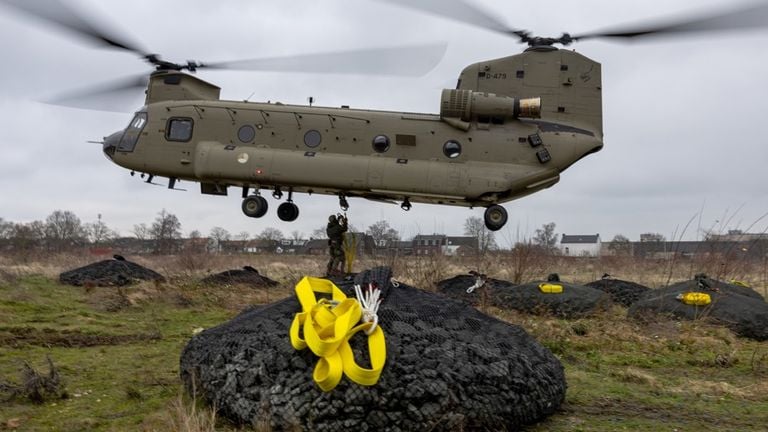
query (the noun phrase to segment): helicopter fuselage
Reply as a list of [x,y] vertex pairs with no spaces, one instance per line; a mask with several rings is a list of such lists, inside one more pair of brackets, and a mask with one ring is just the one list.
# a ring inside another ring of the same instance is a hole
[[[188,74],[170,71],[152,74],[147,92],[147,101],[126,130],[105,140],[105,151],[116,164],[131,170],[172,179],[200,182],[202,193],[223,195],[230,186],[243,187],[244,197],[251,188],[325,194],[381,200],[485,207],[512,200],[551,186],[559,181],[560,173],[581,158],[603,148],[599,64],[569,50],[533,51],[467,67],[462,73],[457,90],[443,90],[441,114],[430,114],[218,100],[219,88]],[[541,105],[528,112],[521,106],[521,97],[541,97]],[[569,105],[569,97],[579,103]]]

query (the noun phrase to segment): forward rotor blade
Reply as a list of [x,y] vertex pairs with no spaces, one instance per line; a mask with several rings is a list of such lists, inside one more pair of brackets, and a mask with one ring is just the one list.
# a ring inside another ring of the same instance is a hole
[[4,5],[62,27],[107,47],[120,49],[136,53],[143,57],[148,54],[136,44],[129,41],[124,37],[118,37],[103,30],[88,20],[79,11],[59,0],[0,0],[0,5]]
[[66,93],[44,101],[44,103],[75,108],[115,112],[133,112],[138,98],[143,95],[142,90],[147,88],[149,80],[147,75],[129,77],[103,84],[98,86],[94,86]]
[[416,46],[383,48],[319,53],[293,56],[264,58],[223,62],[207,63],[197,66],[212,69],[247,70],[295,72],[345,74],[361,74],[411,76],[420,76],[426,74],[436,66],[445,54],[446,44],[431,44]]
[[399,6],[417,10],[474,26],[508,35],[513,35],[525,40],[526,31],[511,28],[501,20],[478,8],[461,0],[378,0],[387,3],[395,4]]
[[628,27],[573,36],[574,40],[580,40],[592,38],[633,38],[645,36],[659,36],[698,32],[737,30],[755,28],[768,28],[768,3],[763,2],[759,4],[744,5],[737,9],[707,15],[696,18],[674,22],[659,23]]

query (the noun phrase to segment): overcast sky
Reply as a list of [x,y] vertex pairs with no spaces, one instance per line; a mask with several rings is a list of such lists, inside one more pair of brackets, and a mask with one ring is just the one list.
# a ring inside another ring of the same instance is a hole
[[[768,124],[768,29],[628,43],[585,41],[570,47],[603,64],[604,150],[583,160],[562,174],[559,185],[505,205],[510,215],[508,226],[497,234],[502,241],[528,235],[546,222],[556,222],[558,234],[600,234],[605,241],[620,233],[635,241],[643,231],[679,237],[686,223],[694,218],[684,237],[695,240],[698,228],[766,230],[768,219],[760,219],[768,210],[768,134],[758,126]],[[36,102],[81,87],[150,70],[130,54],[97,48],[70,34],[0,7],[0,150],[0,218],[22,222],[43,219],[55,209],[72,210],[85,222],[94,221],[100,213],[107,224],[128,236],[134,224],[151,222],[163,207],[179,217],[185,233],[195,229],[207,234],[214,225],[254,235],[271,226],[289,234],[295,229],[308,235],[338,209],[336,197],[296,195],[301,214],[295,223],[282,222],[275,216],[276,203],[270,198],[270,212],[262,219],[247,218],[240,212],[240,190],[231,190],[229,198],[199,195],[199,184],[181,183],[187,193],[145,184],[105,158],[99,145],[87,144],[126,126],[132,115],[67,108]],[[447,55],[433,71],[420,79],[280,73],[200,71],[198,76],[222,87],[222,98],[304,104],[310,95],[321,105],[435,113],[439,112],[440,89],[453,86],[461,68],[474,62],[516,54],[524,48],[512,38],[373,0],[236,0],[222,1],[182,0],[114,2],[78,1],[74,4],[169,59],[211,61],[443,41],[448,43]],[[475,2],[513,26],[546,36],[584,32],[655,18],[727,8],[738,3],[732,0],[676,0],[641,2],[541,0],[537,2],[479,0]],[[482,215],[484,210],[416,204],[407,214],[395,206],[351,199],[350,222],[361,229],[382,218],[406,236],[425,233],[461,234],[466,217]],[[126,102],[127,111],[141,106],[141,93]]]

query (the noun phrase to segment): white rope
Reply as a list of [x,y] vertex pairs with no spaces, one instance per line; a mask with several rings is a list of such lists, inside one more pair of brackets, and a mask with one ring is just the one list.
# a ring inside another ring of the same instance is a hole
[[369,284],[364,295],[360,285],[356,285],[354,286],[357,299],[361,306],[362,312],[362,321],[367,323],[371,322],[373,323],[371,327],[365,331],[366,335],[371,335],[378,324],[378,317],[377,312],[381,302],[380,296],[382,292],[372,284]]
[[466,293],[471,294],[473,293],[475,289],[482,287],[485,283],[485,279],[479,276],[476,279],[476,280],[475,284],[466,289]]
[[400,282],[394,278],[390,278],[391,284],[396,288],[398,288],[400,286]]

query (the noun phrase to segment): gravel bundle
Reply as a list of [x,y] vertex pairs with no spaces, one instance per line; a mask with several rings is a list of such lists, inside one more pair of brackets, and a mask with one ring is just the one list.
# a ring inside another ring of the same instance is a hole
[[87,284],[91,284],[97,286],[125,286],[140,280],[151,280],[164,282],[165,278],[158,273],[152,270],[135,263],[126,260],[121,256],[116,254],[115,259],[101,261],[61,273],[59,279],[60,283],[76,286],[82,286]]
[[[556,281],[541,281],[498,289],[492,300],[493,305],[502,309],[512,309],[529,313],[547,313],[566,318],[575,318],[585,316],[605,307],[609,300],[607,294],[596,289],[580,285]],[[538,288],[541,283],[552,283],[562,285],[563,289],[562,293],[544,293]]]
[[[355,282],[375,281],[382,290],[383,300],[378,315],[386,337],[387,359],[378,384],[370,387],[361,386],[344,377],[336,388],[324,394],[312,380],[312,371],[317,360],[310,350],[295,351],[291,346],[288,333],[294,314],[301,310],[298,300],[290,298],[245,312],[225,324],[205,331],[193,338],[182,352],[180,368],[183,381],[217,407],[222,415],[240,423],[261,425],[276,431],[294,428],[316,431],[514,430],[552,414],[564,400],[566,384],[562,365],[551,353],[519,327],[495,319],[459,302],[402,284],[396,287],[390,284],[390,269],[379,268],[356,275]],[[350,341],[359,364],[368,365],[366,339],[359,334]],[[336,283],[348,296],[353,294],[353,282]]]
[[649,287],[633,282],[610,278],[604,278],[586,284],[585,286],[596,289],[607,293],[613,302],[628,307],[639,300],[651,290]]
[[[437,283],[437,290],[440,294],[472,306],[477,306],[481,304],[484,294],[488,301],[496,294],[499,288],[504,287],[511,287],[515,285],[510,282],[485,277],[485,275],[471,274],[464,274],[443,280]],[[473,290],[473,293],[467,293],[467,289],[473,286],[477,283],[479,277],[485,281],[483,285]]]
[[266,287],[279,285],[278,282],[260,274],[257,269],[250,266],[245,266],[241,269],[229,270],[208,276],[201,280],[201,283],[208,285],[222,285],[243,284],[257,286],[266,286]]
[[[692,320],[703,319],[728,327],[738,335],[760,341],[768,340],[768,305],[759,294],[748,288],[709,279],[710,288],[702,287],[698,278],[694,280],[678,283],[668,287],[653,290],[642,299],[631,306],[628,312],[630,317],[641,320],[653,319],[654,315],[663,315],[678,319]],[[703,292],[709,294],[711,298],[711,304],[704,306],[687,305],[676,297],[681,294],[687,292]]]

